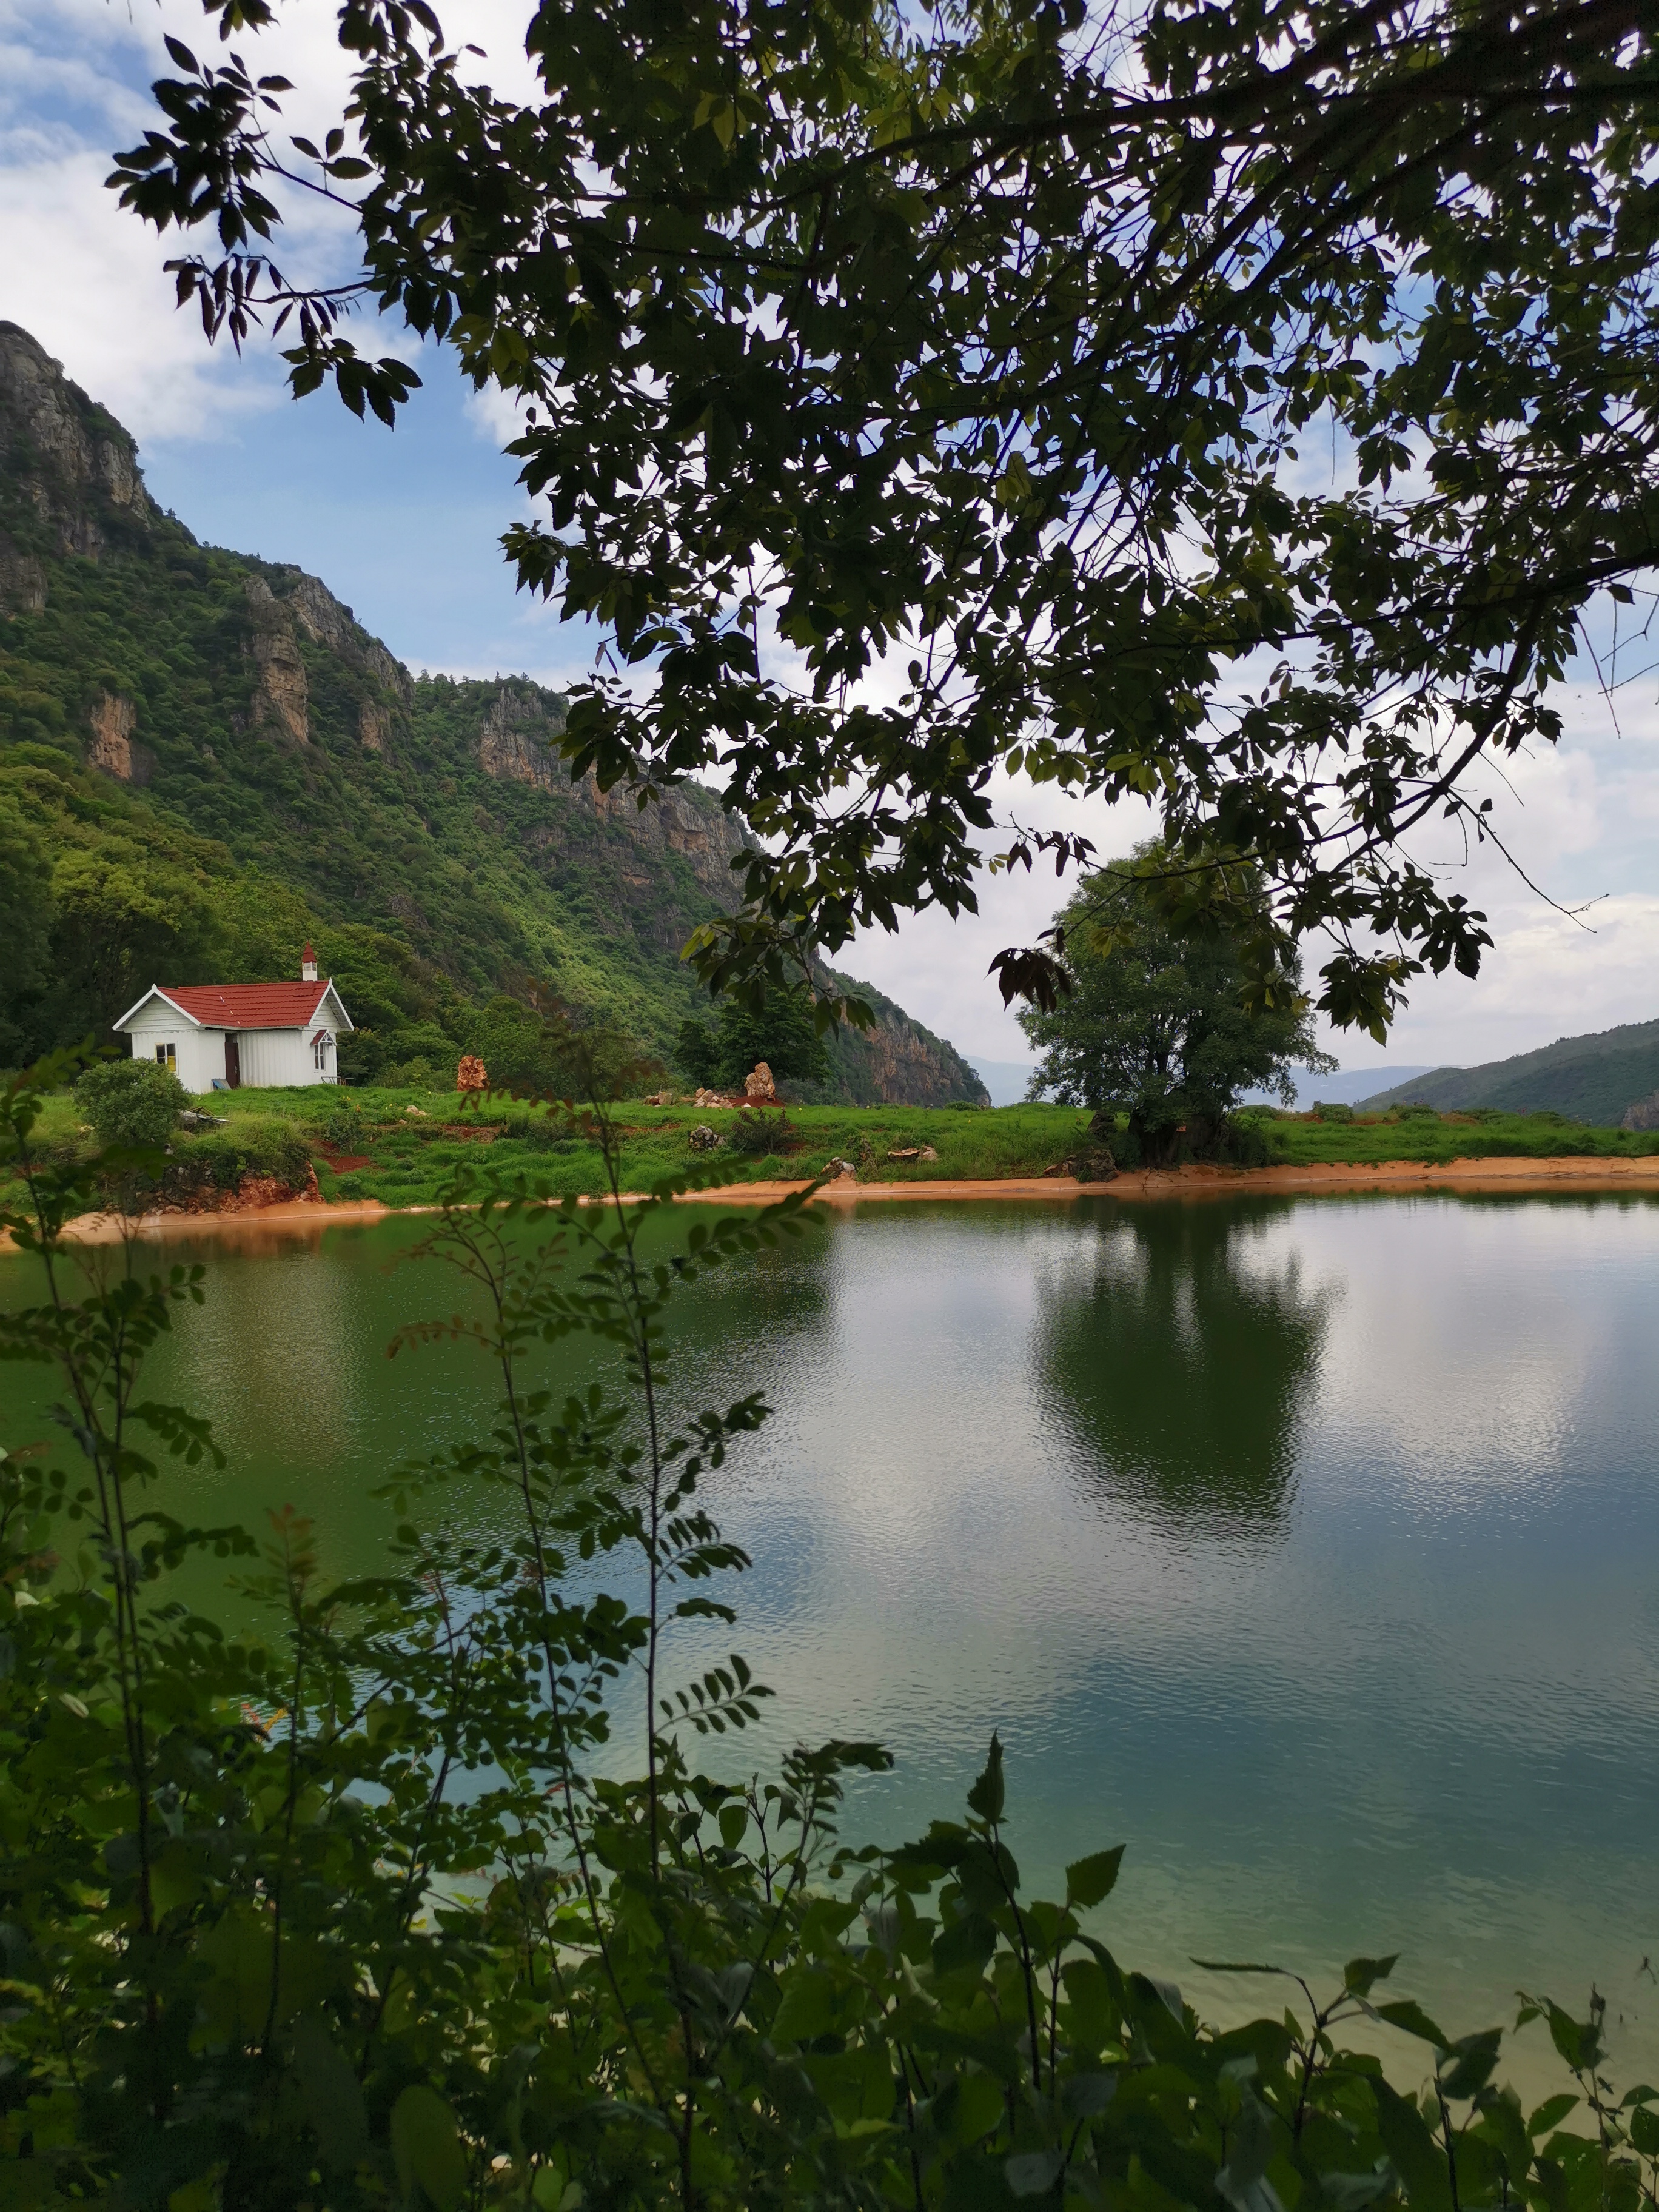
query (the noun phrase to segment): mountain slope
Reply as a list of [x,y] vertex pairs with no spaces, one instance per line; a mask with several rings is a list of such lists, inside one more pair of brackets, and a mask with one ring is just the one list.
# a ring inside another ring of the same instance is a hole
[[1659,1020],[1558,1041],[1537,1051],[1470,1068],[1443,1068],[1376,1094],[1363,1102],[1367,1109],[1421,1100],[1446,1111],[1486,1105],[1520,1114],[1551,1109],[1590,1126],[1617,1126],[1631,1105],[1659,1090]]
[[[676,787],[641,812],[629,795],[571,780],[548,747],[561,726],[563,701],[530,682],[416,681],[320,582],[301,572],[200,544],[145,491],[133,441],[15,325],[0,323],[0,915],[20,950],[0,981],[0,1063],[103,1026],[150,981],[287,974],[308,933],[368,1034],[354,1048],[362,1073],[422,1060],[436,1068],[468,1046],[490,1000],[551,990],[586,1018],[615,1024],[665,1055],[681,1020],[704,1001],[678,951],[696,924],[737,902],[730,862],[744,845],[742,825],[698,786]],[[983,1097],[978,1079],[955,1053],[884,1000],[873,1038],[836,1041],[839,1089],[903,1103]]]

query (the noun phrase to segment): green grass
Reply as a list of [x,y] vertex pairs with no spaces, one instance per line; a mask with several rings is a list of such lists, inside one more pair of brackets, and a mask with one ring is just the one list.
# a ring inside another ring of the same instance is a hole
[[[308,1153],[325,1200],[370,1200],[394,1207],[434,1204],[460,1165],[484,1164],[535,1177],[557,1195],[589,1192],[601,1183],[599,1152],[544,1108],[496,1097],[465,1110],[454,1092],[322,1087],[217,1094],[198,1103],[226,1119],[227,1128],[173,1140],[180,1181],[233,1189],[243,1171],[294,1176],[295,1160]],[[1024,1104],[1001,1109],[811,1106],[787,1108],[789,1147],[759,1158],[733,1151],[728,1138],[737,1117],[729,1110],[623,1103],[613,1109],[624,1133],[622,1168],[626,1186],[641,1189],[659,1177],[707,1165],[729,1182],[814,1176],[836,1155],[854,1161],[860,1182],[1012,1179],[1039,1176],[1079,1146],[1089,1116],[1071,1108]],[[1573,1124],[1555,1115],[1407,1115],[1328,1121],[1252,1108],[1243,1117],[1260,1131],[1271,1162],[1285,1164],[1364,1164],[1500,1157],[1640,1157],[1659,1152],[1659,1133],[1631,1133]],[[90,1152],[94,1139],[82,1129],[73,1099],[67,1093],[48,1099],[37,1132],[43,1146],[60,1158]],[[714,1155],[693,1153],[687,1139],[702,1124],[728,1136]],[[891,1151],[927,1145],[938,1153],[935,1161],[890,1159]]]
[[[693,1153],[687,1139],[700,1124],[728,1133],[738,1117],[729,1111],[628,1104],[614,1109],[623,1133],[622,1170],[626,1186],[640,1189],[663,1176],[707,1165],[731,1182],[814,1176],[836,1156],[854,1160],[862,1182],[1012,1177],[1041,1173],[1071,1150],[1085,1117],[1068,1109],[1024,1106],[993,1112],[973,1109],[792,1107],[787,1109],[787,1147],[759,1157],[732,1151],[729,1141],[713,1155]],[[334,1158],[367,1158],[372,1164],[335,1170],[320,1152],[313,1155],[325,1196],[408,1205],[433,1202],[458,1164],[469,1162],[532,1174],[559,1194],[588,1192],[600,1183],[597,1147],[569,1134],[544,1109],[495,1100],[461,1115],[454,1094],[354,1092],[359,1112],[349,1143],[331,1146]],[[934,1147],[937,1161],[891,1161],[893,1149]]]
[[1258,1125],[1276,1157],[1293,1164],[1370,1164],[1402,1160],[1438,1164],[1459,1158],[1580,1157],[1632,1158],[1659,1152],[1659,1132],[1632,1133],[1576,1123],[1553,1111],[1521,1115],[1482,1109],[1468,1114],[1422,1112],[1358,1117],[1348,1121],[1316,1120],[1313,1116],[1282,1115],[1269,1109],[1249,1109],[1244,1117]]

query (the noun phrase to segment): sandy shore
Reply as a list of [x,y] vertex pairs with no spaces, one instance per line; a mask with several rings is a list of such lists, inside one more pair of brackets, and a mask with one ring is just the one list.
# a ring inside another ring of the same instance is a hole
[[[1461,1159],[1435,1165],[1407,1161],[1366,1164],[1286,1165],[1254,1170],[1191,1164],[1174,1170],[1125,1172],[1105,1182],[1081,1182],[1069,1176],[861,1184],[846,1176],[823,1187],[819,1200],[843,1205],[882,1200],[1069,1199],[1098,1195],[1120,1200],[1206,1199],[1252,1193],[1292,1194],[1377,1190],[1515,1191],[1531,1188],[1570,1188],[1575,1190],[1659,1193],[1659,1154],[1632,1159],[1583,1158]],[[765,1201],[809,1188],[805,1182],[775,1182],[688,1193],[685,1202]]]
[[[1376,1191],[1511,1193],[1540,1189],[1659,1195],[1659,1154],[1632,1159],[1583,1158],[1460,1159],[1437,1165],[1404,1161],[1364,1165],[1289,1165],[1250,1170],[1191,1164],[1175,1170],[1123,1173],[1107,1182],[1081,1182],[1069,1176],[865,1183],[844,1176],[820,1188],[818,1200],[842,1207],[872,1201],[1005,1200],[1069,1200],[1084,1195],[1122,1200],[1200,1200],[1251,1194],[1295,1195]],[[296,1235],[315,1237],[331,1226],[438,1211],[431,1206],[392,1210],[376,1201],[335,1203],[304,1201],[216,1213],[162,1212],[142,1218],[136,1232],[146,1241],[205,1236],[246,1248]],[[761,1182],[709,1188],[682,1194],[681,1203],[764,1204],[810,1188],[806,1180]],[[69,1236],[86,1244],[118,1244],[124,1225],[112,1216],[88,1216],[70,1226]]]

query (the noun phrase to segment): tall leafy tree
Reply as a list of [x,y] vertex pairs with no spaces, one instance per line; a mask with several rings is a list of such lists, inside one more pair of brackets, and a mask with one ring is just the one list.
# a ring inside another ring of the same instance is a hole
[[[1550,693],[1584,623],[1614,620],[1653,564],[1659,508],[1655,165],[1659,24],[1638,0],[946,0],[918,11],[874,0],[577,0],[526,10],[536,99],[500,97],[421,0],[346,0],[339,25],[354,75],[350,106],[322,143],[283,135],[283,82],[173,46],[161,125],[121,156],[112,183],[141,216],[215,240],[173,263],[180,296],[239,340],[262,314],[290,335],[293,382],[392,418],[412,373],[358,351],[339,319],[359,299],[454,348],[466,373],[522,403],[522,480],[543,511],[504,537],[521,582],[605,628],[612,653],[572,701],[563,750],[607,785],[711,774],[758,830],[743,911],[695,947],[709,981],[752,984],[908,908],[966,908],[996,828],[995,778],[1158,800],[1187,924],[1245,859],[1271,893],[1258,984],[1294,939],[1325,933],[1319,1004],[1380,1036],[1414,973],[1480,965],[1485,920],[1414,857],[1419,824],[1489,836],[1478,765],[1559,733]],[[362,270],[336,288],[290,285],[270,261],[289,195],[320,189],[356,210]],[[1006,988],[1052,990],[1053,955],[1024,947],[1000,963]],[[206,0],[228,39],[270,21],[269,0]],[[1062,860],[1087,860],[1084,840],[1050,833]]]
[[730,997],[722,1003],[714,1024],[689,1019],[681,1024],[675,1054],[677,1064],[697,1084],[740,1087],[750,1072],[764,1062],[776,1080],[822,1081],[830,1073],[830,1057],[816,1026],[813,1002],[805,989],[770,992],[763,1006],[754,1008]]
[[[1163,848],[1147,844],[1133,857],[1086,878],[1055,926],[1066,985],[1049,1008],[1033,1006],[1020,1016],[1027,1036],[1042,1054],[1031,1081],[1032,1092],[1115,1116],[1125,1112],[1134,1156],[1156,1165],[1187,1149],[1203,1156],[1221,1145],[1229,1113],[1246,1088],[1275,1089],[1288,1105],[1295,1101],[1294,1066],[1333,1073],[1335,1064],[1316,1043],[1311,1011],[1293,960],[1281,968],[1254,1007],[1243,1004],[1249,946],[1237,925],[1180,931],[1172,926],[1159,890],[1169,859]],[[1235,914],[1246,911],[1255,885],[1236,877],[1231,887]]]

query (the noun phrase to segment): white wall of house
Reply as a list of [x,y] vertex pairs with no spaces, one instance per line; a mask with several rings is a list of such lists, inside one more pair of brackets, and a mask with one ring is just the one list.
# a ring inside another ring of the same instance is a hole
[[225,1079],[225,1032],[198,1027],[177,1011],[154,999],[134,1018],[128,1030],[133,1058],[154,1061],[171,1047],[171,1063],[184,1089],[195,1095],[210,1091],[215,1080]]
[[[333,1032],[324,1024],[313,1024],[303,1030],[242,1030],[239,1035],[240,1084],[244,1086],[306,1085],[337,1081],[337,1056]],[[312,1042],[313,1029],[323,1027],[326,1042],[318,1066],[319,1055]]]

